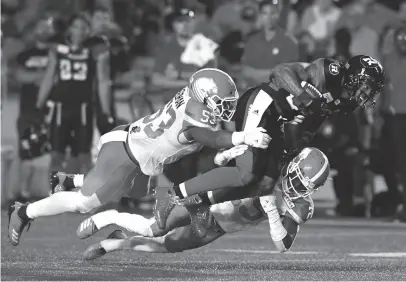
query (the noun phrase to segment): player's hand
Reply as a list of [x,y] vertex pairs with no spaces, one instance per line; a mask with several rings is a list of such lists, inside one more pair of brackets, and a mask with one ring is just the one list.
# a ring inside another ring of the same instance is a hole
[[241,155],[248,149],[248,145],[237,145],[232,148],[227,150],[223,150],[218,152],[214,159],[215,164],[219,166],[223,166],[225,165],[231,160]]
[[272,138],[267,134],[265,129],[261,127],[258,127],[253,130],[245,132],[244,139],[244,144],[254,147],[258,148],[265,149],[269,146],[268,145]]
[[310,77],[306,70],[304,66],[299,63],[283,63],[285,64],[280,64],[272,68],[270,76],[270,83],[274,84],[278,89],[284,89],[288,92],[296,97],[302,94],[303,90],[301,83],[303,81],[309,81]]
[[295,117],[290,121],[288,123],[295,125],[302,124],[305,118],[303,115],[295,115],[297,116],[293,116]]

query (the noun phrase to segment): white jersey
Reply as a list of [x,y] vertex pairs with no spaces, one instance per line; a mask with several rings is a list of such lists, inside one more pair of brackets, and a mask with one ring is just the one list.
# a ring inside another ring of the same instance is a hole
[[178,160],[184,156],[200,150],[203,146],[196,142],[187,140],[183,133],[189,127],[204,127],[214,130],[218,130],[218,123],[216,118],[209,109],[204,105],[191,98],[187,86],[161,109],[157,112],[149,116],[146,116],[130,125],[128,137],[128,144],[132,154],[138,162],[143,173],[151,176],[161,174],[163,170],[164,165],[172,163]]
[[[257,225],[268,217],[263,210],[260,203],[259,197],[254,198],[248,198],[240,200],[225,202],[211,206],[211,212],[218,223],[223,230],[228,233],[231,233],[245,230]],[[292,201],[284,196],[281,191],[276,191],[276,200],[278,211],[281,216],[287,216],[293,219],[296,223],[301,224],[313,216],[314,205],[310,196]]]

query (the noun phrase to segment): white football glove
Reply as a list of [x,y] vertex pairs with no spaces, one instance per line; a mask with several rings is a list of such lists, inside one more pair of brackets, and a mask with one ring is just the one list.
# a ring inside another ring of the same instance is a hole
[[260,203],[261,205],[268,217],[269,226],[270,228],[270,232],[271,236],[274,241],[280,241],[287,235],[287,231],[282,224],[276,203],[276,197],[273,195],[266,195],[268,196],[264,196],[260,197]]
[[267,134],[265,129],[261,127],[258,127],[254,129],[253,130],[244,132],[244,144],[254,147],[258,148],[265,149],[269,146],[268,145],[272,138]]
[[248,145],[238,145],[226,150],[222,150],[217,153],[214,159],[214,163],[219,166],[223,166],[225,165],[231,160],[241,155],[248,149]]
[[301,124],[302,124],[305,118],[303,115],[298,115],[294,117],[293,120],[289,121],[289,123],[294,125]]

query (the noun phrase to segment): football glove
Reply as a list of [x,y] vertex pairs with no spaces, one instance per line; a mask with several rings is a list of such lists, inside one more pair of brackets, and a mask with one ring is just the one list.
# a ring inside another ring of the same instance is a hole
[[272,138],[267,134],[265,129],[261,127],[258,127],[253,130],[245,132],[244,133],[244,144],[254,147],[258,148],[265,149],[269,146],[268,145]]
[[219,166],[223,166],[225,165],[231,160],[243,154],[248,148],[248,146],[246,145],[239,145],[227,150],[220,150],[216,155],[214,159],[214,163]]

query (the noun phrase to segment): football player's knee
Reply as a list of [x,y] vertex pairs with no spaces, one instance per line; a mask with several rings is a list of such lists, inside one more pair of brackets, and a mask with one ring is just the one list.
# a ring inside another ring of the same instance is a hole
[[242,170],[240,169],[241,178],[244,185],[248,185],[252,184],[258,180],[258,179],[255,175],[255,174],[250,171]]
[[97,196],[95,194],[90,196],[85,196],[81,193],[79,192],[77,192],[78,195],[76,203],[76,211],[82,213],[88,213],[95,208],[99,207],[100,206],[100,202],[97,200]]

